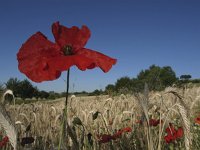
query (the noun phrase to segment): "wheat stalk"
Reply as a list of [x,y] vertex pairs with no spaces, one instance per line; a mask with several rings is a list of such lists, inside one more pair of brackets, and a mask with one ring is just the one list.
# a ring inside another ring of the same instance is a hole
[[189,150],[190,149],[191,141],[190,126],[190,122],[188,118],[190,113],[190,111],[188,107],[183,99],[183,97],[178,94],[179,93],[174,91],[170,91],[167,93],[171,93],[177,97],[178,97],[179,101],[179,103],[177,103],[177,106],[178,108],[183,121],[184,132],[185,136],[185,146],[186,150]]
[[181,115],[183,122],[184,129],[185,139],[185,144],[186,150],[189,150],[190,149],[191,141],[190,126],[190,122],[188,118],[187,111],[184,106],[183,106],[179,104],[177,104],[177,105],[179,109],[179,111]]

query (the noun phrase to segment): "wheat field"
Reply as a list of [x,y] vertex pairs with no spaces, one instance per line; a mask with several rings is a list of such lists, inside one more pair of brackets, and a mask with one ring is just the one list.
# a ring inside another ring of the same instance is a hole
[[[125,150],[129,149],[131,150],[146,149],[150,150],[173,149],[184,149],[188,150],[193,149],[200,149],[198,142],[200,135],[200,125],[194,121],[196,117],[198,117],[200,110],[200,87],[193,87],[180,89],[170,87],[161,92],[149,92],[147,88],[144,93],[115,96],[116,97],[104,96],[78,97],[74,95],[70,97],[67,110],[68,118],[68,125],[66,133],[66,139],[63,140],[62,149],[81,149],[85,150],[90,149],[98,150],[102,149]],[[12,105],[5,105],[6,111],[13,123],[17,137],[17,141],[15,141],[18,149],[56,150],[58,147],[60,136],[63,112],[65,99],[61,98],[54,101],[42,101],[30,104]],[[179,139],[175,139],[168,144],[164,139],[167,134],[165,130],[169,125],[169,123],[174,125],[176,129],[179,127],[183,128],[184,134]],[[131,131],[122,133],[115,139],[105,139],[106,136],[111,135],[116,135],[115,132],[128,127],[132,130]],[[31,137],[35,140],[30,144],[23,145],[21,142],[23,137]],[[149,121],[153,119],[159,120],[158,125],[153,126]],[[10,141],[4,149],[12,149],[12,145]]]

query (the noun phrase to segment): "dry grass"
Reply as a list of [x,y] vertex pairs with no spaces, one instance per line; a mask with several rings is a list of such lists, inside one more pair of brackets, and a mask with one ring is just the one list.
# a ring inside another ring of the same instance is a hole
[[[80,149],[137,149],[139,148],[152,150],[157,149],[165,149],[169,148],[163,139],[165,135],[165,129],[168,125],[170,123],[183,127],[184,131],[184,140],[180,141],[186,150],[192,149],[192,139],[193,133],[191,128],[194,123],[194,118],[199,111],[200,88],[193,87],[189,89],[183,89],[169,88],[162,92],[149,92],[146,89],[143,94],[131,95],[123,95],[111,98],[107,96],[89,97],[72,97],[69,102],[68,113],[68,122],[70,127],[67,131],[71,133],[77,141]],[[31,136],[35,138],[35,143],[26,147],[33,147],[39,149],[56,149],[59,141],[62,114],[64,107],[64,98],[55,101],[43,102],[39,102],[31,104],[15,105],[7,105],[6,107],[12,119],[15,120],[18,137],[21,138],[27,136]],[[113,134],[115,131],[128,126],[132,128],[133,132],[125,135],[119,140],[118,140],[103,144],[98,143],[97,135],[104,134]],[[156,127],[151,127],[148,121],[152,118],[162,120],[163,123]],[[73,120],[76,117],[80,118],[83,125],[74,127]],[[91,148],[87,137],[88,132],[92,134],[93,145]],[[67,145],[72,148],[74,147],[74,140],[68,137]],[[96,111],[100,112],[96,120],[93,120],[93,115]],[[142,125],[135,123],[139,120],[145,121]],[[31,127],[30,131],[26,131],[28,127],[31,123]]]

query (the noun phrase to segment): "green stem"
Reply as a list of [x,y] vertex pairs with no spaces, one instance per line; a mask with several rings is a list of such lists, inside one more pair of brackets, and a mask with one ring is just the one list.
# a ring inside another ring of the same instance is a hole
[[[59,145],[58,150],[62,149],[61,148],[61,145],[64,137],[64,139],[66,138],[67,140],[66,135],[66,126],[67,122],[66,124],[67,120],[67,107],[68,103],[69,89],[69,81],[70,69],[68,69],[67,72],[67,79],[66,88],[65,103],[65,107],[63,111],[63,116],[61,126],[61,130],[60,134]],[[65,142],[67,142],[66,140]]]
[[68,100],[69,90],[69,81],[70,69],[68,69],[67,74],[67,85],[66,90],[67,88],[66,93],[66,97],[65,106],[67,107]]

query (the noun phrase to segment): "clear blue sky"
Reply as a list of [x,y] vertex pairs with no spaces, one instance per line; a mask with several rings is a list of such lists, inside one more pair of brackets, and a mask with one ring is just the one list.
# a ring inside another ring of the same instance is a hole
[[[115,83],[117,79],[123,76],[136,77],[139,72],[143,69],[147,69],[150,65],[155,64],[162,67],[167,65],[171,66],[178,76],[185,74],[191,74],[193,78],[200,78],[200,1],[188,0],[111,0],[1,0],[0,7],[0,82],[4,83],[11,77],[16,77],[21,80],[26,79],[25,75],[19,72],[16,54],[23,43],[33,34],[38,31],[42,32],[52,41],[51,24],[56,21],[60,21],[60,23],[69,27],[76,26],[86,25],[90,28],[92,35],[85,47],[96,50],[110,56],[118,59],[117,63],[109,72],[105,74],[98,68],[83,72],[72,66],[71,72],[70,87],[72,91],[92,91],[95,89],[103,89],[108,83]],[[65,84],[63,80],[67,76],[65,71],[58,80],[40,83],[32,83],[41,90],[54,91],[65,91]]]

